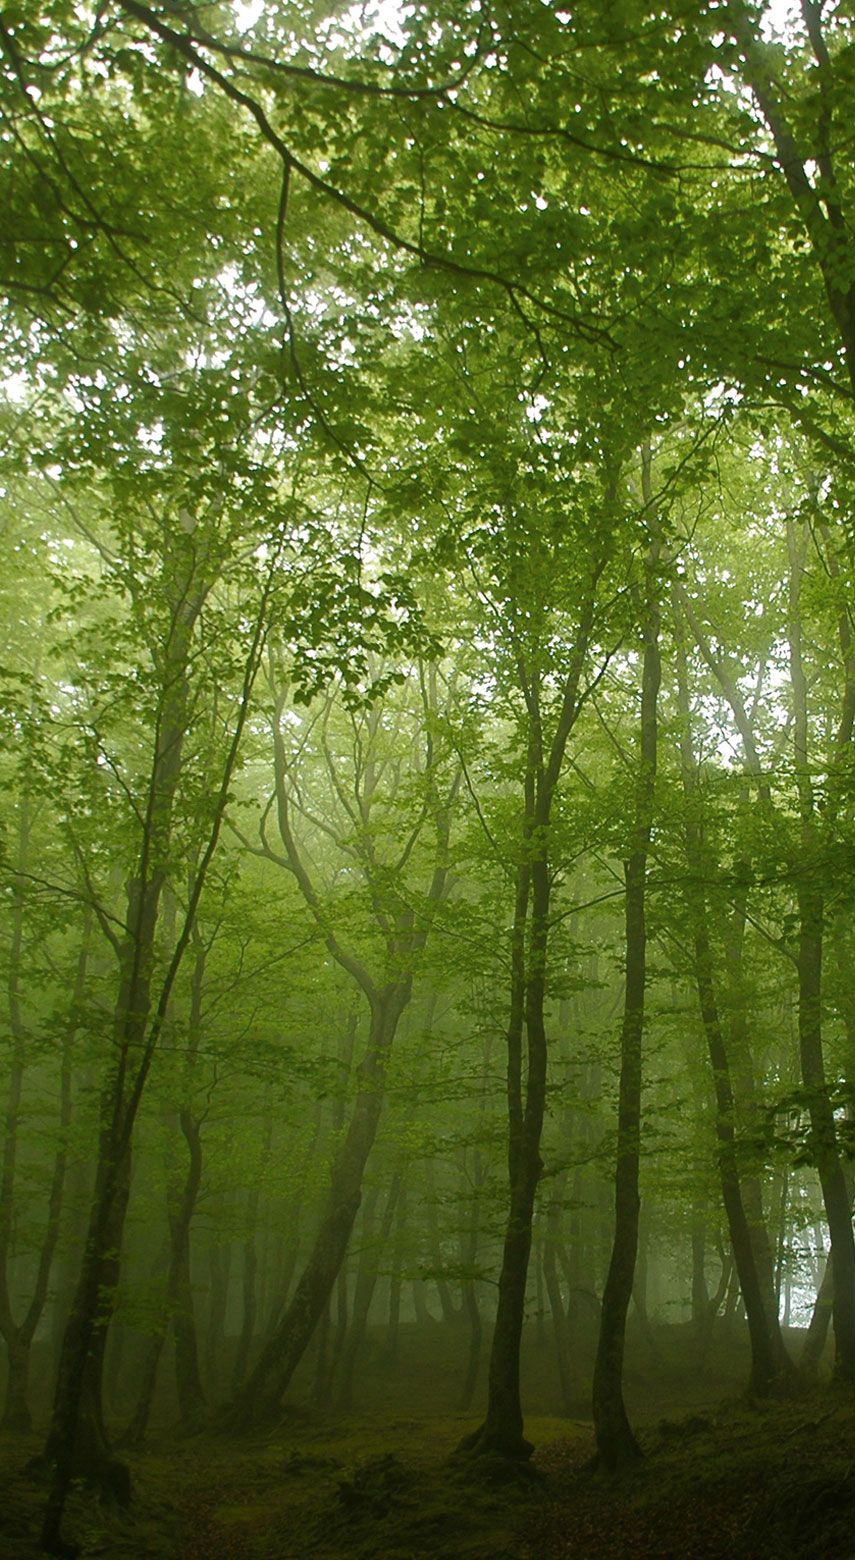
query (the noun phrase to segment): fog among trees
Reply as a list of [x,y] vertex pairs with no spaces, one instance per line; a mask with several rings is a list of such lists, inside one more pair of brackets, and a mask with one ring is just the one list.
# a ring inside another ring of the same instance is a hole
[[0,1034],[0,1320],[7,1555],[251,1557],[852,1556],[855,1436],[855,756],[855,35],[848,1],[416,0],[410,5],[24,0],[0,15],[4,388],[0,397],[0,867],[3,1022]]

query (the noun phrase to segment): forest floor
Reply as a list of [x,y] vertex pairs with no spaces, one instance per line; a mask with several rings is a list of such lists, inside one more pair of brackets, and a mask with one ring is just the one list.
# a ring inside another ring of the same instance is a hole
[[[645,1415],[640,1378],[634,1382],[635,1418],[646,1457],[617,1480],[591,1471],[593,1440],[590,1421],[529,1413],[525,1429],[537,1447],[530,1468],[514,1477],[498,1461],[458,1461],[451,1454],[478,1417],[440,1411],[427,1395],[417,1411],[398,1412],[401,1391],[368,1393],[366,1407],[350,1414],[293,1404],[275,1431],[239,1442],[209,1434],[182,1440],[163,1434],[132,1459],[134,1500],[125,1511],[96,1501],[84,1490],[74,1490],[66,1526],[84,1555],[109,1560],[608,1560],[730,1560],[855,1560],[855,1403],[851,1395],[819,1387],[775,1408],[753,1409],[735,1395],[714,1407],[715,1373],[696,1374],[683,1401],[668,1371],[650,1375]],[[41,1443],[8,1438],[0,1442],[0,1555],[5,1560],[34,1560],[44,1486],[24,1467]],[[684,1411],[664,1418],[663,1403]]]

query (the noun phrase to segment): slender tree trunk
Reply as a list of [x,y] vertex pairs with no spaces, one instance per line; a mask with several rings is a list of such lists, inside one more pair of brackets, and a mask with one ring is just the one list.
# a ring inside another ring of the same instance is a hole
[[400,1175],[396,1174],[393,1179],[385,1203],[378,1236],[374,1238],[373,1221],[368,1219],[363,1228],[363,1247],[358,1268],[352,1309],[351,1324],[341,1358],[337,1399],[339,1407],[348,1412],[352,1408],[354,1371],[357,1358],[364,1342],[371,1304],[376,1284],[379,1258],[388,1243],[401,1184]]
[[209,1393],[217,1397],[223,1388],[221,1363],[225,1333],[225,1323],[228,1306],[232,1252],[232,1246],[230,1241],[225,1247],[218,1244],[212,1246],[209,1255],[209,1302],[205,1346],[205,1373]]
[[157,927],[189,709],[188,661],[195,624],[211,585],[197,571],[198,556],[187,537],[177,540],[176,573],[166,582],[173,599],[168,639],[162,647],[163,677],[148,796],[136,874],[129,888],[124,942],[116,947],[120,960],[119,986],[114,1014],[114,1071],[104,1092],[95,1194],[87,1234],[81,1274],[63,1344],[52,1420],[45,1455],[57,1468],[41,1541],[48,1550],[60,1544],[59,1525],[71,1477],[78,1471],[121,1499],[129,1494],[129,1476],[110,1454],[104,1431],[101,1405],[104,1347],[119,1271],[123,1226],[129,1191],[135,1067],[144,1051],[151,1004],[151,981]]
[[437,1195],[432,1167],[429,1160],[426,1167],[427,1192],[426,1207],[432,1269],[432,1275],[438,1294],[442,1319],[447,1323],[453,1322],[457,1316],[449,1285],[444,1276],[442,1254],[437,1213]]
[[314,1375],[311,1398],[316,1407],[326,1407],[330,1400],[330,1349],[329,1344],[331,1317],[331,1299],[328,1300],[313,1334],[314,1346]]
[[702,1213],[696,1206],[693,1210],[691,1229],[692,1278],[691,1303],[692,1326],[701,1340],[705,1329],[709,1301],[705,1274],[706,1256],[706,1224]]
[[535,1280],[535,1339],[537,1348],[541,1350],[545,1347],[547,1339],[546,1328],[546,1304],[545,1285],[543,1269],[544,1247],[542,1227],[537,1228],[536,1238],[534,1270]]
[[725,1299],[723,1317],[725,1324],[729,1325],[738,1320],[743,1311],[742,1302],[742,1297],[737,1267],[734,1260],[732,1267]]
[[655,1332],[650,1320],[648,1306],[650,1217],[647,1204],[642,1202],[640,1212],[638,1252],[632,1298],[636,1316],[647,1348],[657,1368],[661,1368],[661,1358]]
[[807,684],[802,655],[800,605],[806,543],[798,538],[794,521],[787,528],[790,563],[789,604],[790,675],[792,688],[794,756],[801,818],[801,847],[796,883],[799,924],[798,953],[798,1029],[802,1077],[807,1097],[811,1147],[820,1180],[830,1235],[834,1271],[833,1304],[837,1373],[849,1380],[855,1380],[855,1243],[848,1190],[838,1148],[835,1119],[826,1076],[822,1030],[822,984],[825,919],[824,881],[843,765],[851,749],[855,676],[851,652],[845,640],[846,697],[833,757],[835,767],[826,818],[821,827],[817,820],[810,763]]
[[[0,1331],[7,1345],[8,1359],[7,1393],[2,1418],[3,1429],[23,1432],[32,1428],[28,1391],[31,1345],[45,1308],[58,1238],[66,1185],[68,1156],[67,1139],[72,1109],[72,1051],[79,1025],[79,1017],[85,989],[91,941],[91,917],[87,914],[77,961],[71,1008],[63,1037],[60,1070],[59,1144],[56,1151],[49,1190],[46,1223],[31,1296],[20,1324],[15,1322],[8,1290],[8,1255],[17,1146],[17,1119],[23,1076],[22,1051],[17,1044],[12,1068],[7,1112],[3,1162],[0,1174],[0,1274]],[[13,1015],[13,1033],[19,1041],[21,1037],[16,991],[17,969],[14,957],[10,977],[10,1005]]]
[[[509,1054],[512,1058],[512,1118],[518,1116],[510,1143],[509,1163],[511,1183],[510,1209],[504,1240],[497,1311],[489,1367],[487,1412],[483,1426],[463,1446],[478,1453],[494,1451],[517,1460],[529,1458],[533,1446],[524,1437],[520,1390],[520,1353],[525,1311],[526,1284],[531,1250],[534,1203],[542,1169],[540,1146],[546,1098],[547,1048],[544,1018],[546,953],[551,876],[544,855],[525,870],[517,892],[517,913],[524,927],[529,883],[532,889],[528,965],[523,984],[522,1013],[518,1013],[518,999],[512,1006],[512,1028],[509,1032]],[[527,1043],[527,1070],[525,1106],[520,1115],[517,1102],[521,1102],[521,1045],[523,1016]]]
[[191,984],[191,996],[183,1094],[178,1121],[188,1154],[184,1184],[179,1196],[167,1198],[172,1250],[170,1284],[173,1291],[173,1333],[176,1385],[181,1426],[187,1432],[195,1430],[201,1421],[206,1405],[200,1362],[200,1354],[191,1269],[191,1230],[202,1181],[203,1158],[200,1123],[194,1111],[193,1084],[203,1026],[203,1000],[207,952],[196,927],[194,931],[195,954]]
[[[545,1024],[546,973],[552,881],[549,856],[552,809],[568,743],[581,708],[579,689],[588,654],[601,561],[593,569],[586,598],[582,604],[576,641],[562,689],[560,708],[548,748],[545,741],[541,705],[543,672],[535,656],[530,667],[522,656],[519,670],[528,718],[528,740],[523,789],[522,858],[517,866],[511,944],[511,987],[507,1040],[508,1166],[510,1198],[499,1280],[497,1309],[490,1355],[487,1410],[483,1425],[461,1443],[460,1450],[478,1454],[495,1452],[515,1460],[527,1460],[534,1447],[524,1436],[520,1388],[520,1356],[536,1194],[543,1167],[540,1149],[546,1101],[547,1071],[547,1041]],[[525,1088],[523,1084],[523,1042],[525,1038]]]
[[799,1035],[803,1082],[808,1091],[812,1147],[819,1175],[831,1241],[831,1258],[833,1265],[833,1312],[837,1372],[847,1378],[855,1379],[855,1251],[850,1204],[844,1171],[839,1157],[834,1116],[826,1080],[821,1031],[821,999],[823,907],[821,891],[806,884],[799,890],[800,933],[799,942]]
[[348,1335],[351,1307],[351,1287],[347,1259],[340,1269],[336,1284],[336,1319],[332,1350],[330,1388],[334,1379]]
[[165,1339],[164,1329],[162,1325],[155,1334],[149,1338],[144,1358],[136,1404],[126,1429],[115,1441],[116,1449],[140,1448],[144,1443],[150,1417]]
[[731,1279],[734,1269],[732,1250],[725,1251],[719,1237],[718,1246],[718,1252],[720,1263],[720,1273],[716,1289],[709,1301],[709,1319],[708,1330],[711,1338],[716,1319],[727,1300]]
[[471,1406],[477,1384],[480,1365],[483,1337],[483,1325],[476,1284],[473,1279],[465,1279],[463,1286],[463,1306],[468,1325],[468,1338],[465,1369],[458,1404],[458,1410],[463,1413],[468,1412]]
[[789,1386],[794,1372],[780,1332],[777,1304],[765,1289],[757,1263],[757,1230],[752,1231],[745,1209],[736,1144],[736,1110],[729,1058],[716,998],[707,911],[706,889],[702,879],[706,856],[702,829],[699,819],[686,666],[682,647],[678,645],[677,664],[678,704],[681,720],[681,751],[683,784],[686,807],[685,832],[687,875],[686,899],[694,954],[694,975],[711,1066],[716,1104],[716,1130],[720,1183],[733,1253],[745,1306],[751,1346],[751,1389],[757,1396],[767,1396]]
[[625,1011],[622,1031],[618,1123],[618,1156],[615,1181],[615,1216],[613,1246],[604,1288],[593,1383],[593,1411],[599,1461],[610,1471],[642,1455],[627,1416],[623,1396],[623,1377],[626,1318],[633,1287],[638,1235],[641,1089],[641,1050],[643,1029],[646,938],[644,920],[646,852],[635,852],[626,867],[626,920],[627,942]]
[[758,1273],[755,1249],[742,1198],[734,1128],[734,1103],[727,1056],[713,989],[710,952],[706,932],[703,927],[695,932],[695,965],[701,1011],[713,1072],[717,1109],[716,1126],[722,1194],[741,1291],[745,1306],[751,1345],[751,1388],[759,1396],[766,1396],[788,1386],[793,1373],[780,1330],[777,1309],[770,1315]]
[[264,1421],[276,1416],[281,1399],[327,1305],[344,1257],[361,1199],[362,1175],[374,1141],[381,1113],[386,1060],[400,1017],[411,997],[410,979],[377,993],[373,1002],[368,1049],[359,1070],[359,1090],[347,1132],[334,1160],[324,1213],[310,1254],[287,1311],[265,1345],[255,1367],[235,1397],[225,1417],[234,1428]]
[[191,1277],[190,1234],[201,1182],[202,1158],[200,1126],[186,1105],[180,1112],[180,1125],[188,1150],[188,1168],[181,1198],[171,1213],[172,1258],[171,1285],[174,1293],[173,1324],[176,1382],[181,1428],[192,1432],[201,1424],[206,1405],[199,1360],[199,1349]]
[[780,1193],[778,1201],[778,1220],[774,1274],[774,1295],[776,1312],[780,1311],[780,1301],[785,1282],[785,1276],[787,1268],[787,1216],[789,1196],[789,1166],[784,1165],[780,1178]]
[[512,949],[511,997],[508,1036],[508,1089],[510,1209],[504,1238],[497,1310],[489,1363],[487,1416],[482,1427],[463,1441],[461,1450],[498,1451],[513,1457],[529,1457],[533,1448],[523,1437],[523,1419],[520,1398],[519,1371],[527,1270],[531,1244],[531,1222],[536,1188],[541,1172],[538,1138],[525,1140],[522,1095],[522,1051],[525,1017],[525,935],[531,886],[531,868],[525,861],[517,869],[515,909],[511,943]]
[[[450,809],[461,780],[458,770],[445,800],[437,792],[433,740],[427,746],[423,778],[435,827],[434,867],[422,914],[417,918],[410,904],[386,901],[378,885],[371,845],[366,846],[366,879],[374,905],[377,928],[384,940],[387,972],[383,986],[375,983],[362,961],[339,942],[301,854],[292,829],[287,750],[281,724],[286,697],[280,687],[276,700],[273,736],[276,815],[288,865],[335,961],[360,987],[370,1006],[368,1049],[359,1069],[359,1087],[347,1132],[335,1155],[325,1206],[312,1249],[287,1309],[267,1340],[257,1363],[222,1418],[236,1429],[276,1417],[281,1399],[328,1303],[344,1258],[361,1199],[363,1172],[376,1135],[382,1109],[385,1068],[398,1023],[411,998],[414,963],[426,945],[433,917],[447,890]],[[370,803],[376,784],[376,769],[369,754],[358,799],[362,823],[369,834]],[[424,688],[426,712],[436,710],[436,676],[429,671]],[[412,835],[411,844],[418,838],[421,824]]]
[[[593,1382],[593,1410],[598,1459],[610,1471],[640,1456],[640,1449],[629,1423],[623,1399],[623,1372],[626,1318],[633,1287],[638,1240],[642,1062],[647,957],[646,906],[647,856],[652,828],[657,755],[657,703],[661,677],[657,565],[660,548],[654,540],[647,560],[642,628],[644,643],[641,699],[639,773],[633,847],[625,868],[626,967],[618,1110],[618,1147],[615,1181],[615,1219],[612,1251],[603,1294],[601,1319]],[[642,467],[644,502],[652,502],[649,449],[644,449]]]
[[408,1195],[406,1183],[402,1183],[398,1199],[392,1268],[390,1280],[389,1307],[385,1347],[385,1354],[388,1367],[393,1371],[397,1369],[399,1354],[401,1300],[403,1283],[404,1245],[408,1204]]
[[101,1386],[106,1332],[119,1265],[118,1245],[128,1199],[130,1180],[130,1151],[114,1160],[109,1149],[102,1147],[94,1202],[89,1221],[81,1271],[70,1316],[65,1332],[56,1386],[55,1400],[45,1457],[57,1467],[54,1488],[58,1500],[49,1499],[43,1548],[63,1552],[58,1527],[71,1478],[76,1475],[96,1484],[103,1493],[126,1504],[130,1497],[130,1478],[126,1467],[112,1455],[103,1424]]
[[[328,1407],[332,1400],[334,1378],[347,1333],[349,1301],[349,1280],[346,1254],[335,1281],[336,1319],[333,1329],[332,1296],[323,1313],[316,1333],[317,1345],[312,1401],[318,1407]],[[334,1141],[339,1138],[345,1119],[345,1091],[350,1077],[358,1019],[354,1011],[342,1038],[338,1059],[340,1078],[340,1088],[333,1101],[331,1125]],[[363,1221],[372,1208],[376,1193],[373,1189],[362,1209]]]
[[[801,1355],[801,1364],[808,1374],[816,1375],[825,1346],[833,1312],[834,1284],[833,1254],[829,1251],[819,1284]],[[855,1172],[851,1166],[847,1166],[845,1172],[847,1193],[851,1209],[855,1185]]]
[[191,889],[182,930],[174,946],[155,1005],[151,989],[157,925],[172,836],[173,816],[190,713],[189,669],[195,625],[211,587],[206,546],[182,530],[175,537],[175,551],[163,573],[170,606],[168,633],[155,654],[162,676],[150,774],[135,874],[129,889],[125,933],[114,943],[119,959],[119,980],[113,1027],[115,1065],[104,1099],[95,1190],[79,1282],[63,1343],[52,1418],[45,1455],[54,1468],[40,1540],[47,1553],[63,1553],[62,1519],[72,1479],[78,1472],[121,1501],[130,1498],[129,1471],[110,1455],[104,1435],[101,1402],[104,1339],[113,1305],[130,1180],[131,1143],[138,1110],[168,1009],[174,982],[188,946],[201,894],[216,846],[267,627],[268,604],[279,553],[273,552],[244,668],[238,711],[217,792],[208,836]]
[[427,1305],[425,1297],[425,1284],[421,1278],[414,1278],[411,1283],[412,1294],[417,1327],[427,1328],[433,1325],[434,1318]]
[[[8,1356],[7,1390],[1,1425],[11,1431],[28,1431],[32,1426],[28,1397],[30,1355],[33,1339],[44,1311],[60,1226],[67,1172],[67,1136],[71,1120],[72,1098],[71,1057],[85,991],[93,921],[90,912],[85,914],[69,1010],[62,1043],[59,1080],[59,1136],[48,1193],[44,1235],[36,1266],[32,1294],[20,1322],[16,1321],[9,1290],[9,1267],[18,1149],[18,1131],[25,1070],[26,1032],[21,1006],[22,955],[24,932],[24,892],[19,888],[13,899],[12,933],[7,984],[9,1017],[13,1048],[4,1125],[3,1154],[0,1163],[0,1334],[6,1343]],[[18,872],[25,872],[29,853],[30,805],[26,795],[22,798],[17,845]]]
[[[757,1093],[748,1030],[746,1003],[745,945],[750,867],[746,861],[737,860],[733,866],[737,892],[731,915],[724,923],[724,953],[727,978],[727,998],[728,1018],[725,1044],[732,1071],[732,1089],[736,1114],[735,1126],[741,1125],[744,1132],[754,1132],[758,1126]],[[774,1256],[764,1210],[763,1190],[759,1175],[751,1166],[739,1168],[743,1204],[751,1235],[758,1280],[769,1325],[773,1326],[778,1314]],[[748,797],[740,794],[740,810],[749,807]]]
[[[468,1326],[467,1354],[458,1406],[459,1412],[468,1412],[473,1399],[479,1371],[483,1338],[483,1325],[474,1270],[477,1262],[479,1239],[480,1197],[484,1171],[482,1154],[475,1148],[469,1216],[461,1241],[461,1264],[465,1275],[461,1286],[463,1310]],[[479,1107],[479,1123],[483,1115],[486,1085],[485,1076],[485,1088],[482,1092]],[[466,1176],[466,1154],[464,1149],[463,1172]],[[485,1052],[485,1069],[487,1057]]]
[[[315,1334],[317,1348],[312,1399],[315,1406],[325,1408],[332,1403],[334,1383],[347,1336],[349,1309],[349,1278],[347,1256],[338,1273],[334,1290],[335,1308],[332,1294]],[[335,1320],[333,1325],[333,1309],[335,1309]]]
[[116,1446],[139,1448],[145,1441],[168,1326],[172,1327],[181,1429],[191,1431],[199,1426],[205,1407],[205,1395],[202,1387],[190,1276],[190,1231],[201,1181],[202,1159],[199,1125],[185,1106],[177,1121],[189,1151],[187,1170],[182,1187],[170,1186],[167,1193],[167,1213],[169,1228],[169,1247],[163,1325],[151,1339],[144,1363],[141,1383],[133,1416]]
[[[287,1215],[283,1222],[290,1233],[283,1267],[279,1276],[280,1292],[270,1311],[269,1321],[265,1333],[265,1341],[273,1335],[282,1320],[291,1297],[291,1287],[298,1264],[300,1253],[301,1222],[306,1202],[306,1190],[310,1168],[314,1164],[321,1139],[324,1120],[323,1101],[317,1101],[311,1140],[297,1179],[296,1189],[288,1204]],[[339,1089],[333,1101],[332,1116],[333,1132],[340,1133],[345,1118],[345,1095],[351,1073],[358,1023],[358,1014],[355,1009],[350,1015],[342,1034],[338,1057]]]
[[551,1315],[558,1375],[560,1411],[567,1415],[571,1412],[572,1378],[570,1359],[570,1341],[566,1315],[562,1299],[556,1257],[560,1226],[560,1212],[559,1193],[557,1188],[547,1212],[543,1256],[543,1272]]
[[13,1432],[28,1432],[32,1427],[28,1396],[29,1390],[30,1351],[29,1340],[19,1332],[7,1348],[7,1374],[6,1397],[2,1424],[4,1429]]
[[257,1187],[253,1187],[248,1194],[245,1218],[246,1237],[242,1245],[242,1307],[241,1328],[233,1365],[232,1378],[233,1391],[245,1378],[250,1351],[255,1333],[257,1308],[256,1295],[257,1262],[255,1228],[258,1213],[259,1191]]
[[833,1302],[833,1264],[829,1253],[815,1300],[803,1345],[800,1361],[803,1370],[810,1376],[816,1376],[825,1348],[832,1316]]

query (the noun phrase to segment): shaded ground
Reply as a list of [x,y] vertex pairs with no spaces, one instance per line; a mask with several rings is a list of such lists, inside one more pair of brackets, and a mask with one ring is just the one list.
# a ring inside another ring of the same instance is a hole
[[[768,1556],[772,1560],[855,1560],[855,1401],[818,1389],[772,1411],[751,1411],[734,1398],[729,1408],[708,1406],[723,1377],[687,1372],[679,1340],[670,1340],[657,1369],[650,1365],[643,1464],[617,1481],[604,1479],[588,1467],[593,1449],[590,1423],[540,1414],[528,1417],[527,1430],[537,1447],[530,1474],[509,1479],[502,1463],[449,1464],[454,1447],[478,1418],[446,1412],[424,1389],[418,1412],[404,1411],[400,1383],[370,1379],[362,1413],[349,1415],[293,1404],[274,1433],[238,1443],[209,1435],[181,1441],[164,1434],[133,1460],[134,1502],[124,1513],[75,1491],[67,1526],[85,1555],[113,1560],[385,1560],[628,1560],[705,1560]],[[41,1442],[0,1441],[0,1556],[7,1560],[33,1560],[44,1489],[23,1466]],[[643,1416],[641,1377],[636,1383],[636,1416]]]
[[644,1435],[645,1463],[614,1484],[584,1469],[585,1446],[559,1439],[541,1450],[538,1461],[548,1476],[548,1497],[520,1547],[512,1553],[521,1560],[592,1560],[616,1557],[674,1560],[850,1560],[855,1556],[855,1403],[826,1392],[815,1392],[791,1404],[762,1412],[735,1405],[707,1417],[695,1416]]

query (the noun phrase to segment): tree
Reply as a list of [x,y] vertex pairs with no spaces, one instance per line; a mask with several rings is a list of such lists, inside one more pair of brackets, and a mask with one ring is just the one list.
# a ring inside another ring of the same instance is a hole
[[[699,1005],[708,1047],[716,1099],[716,1129],[722,1197],[748,1322],[752,1354],[751,1388],[760,1397],[791,1383],[792,1367],[780,1333],[777,1298],[772,1288],[772,1265],[764,1223],[749,1223],[737,1148],[735,1102],[732,1072],[716,994],[705,877],[712,877],[693,741],[685,649],[677,629],[677,703],[681,725],[681,766],[686,805],[685,833],[687,885],[686,889]],[[674,607],[679,625],[679,606]]]
[[[275,1411],[326,1307],[344,1258],[361,1199],[363,1173],[379,1127],[388,1058],[401,1017],[410,1002],[417,965],[446,891],[452,811],[460,774],[448,774],[448,759],[441,742],[439,683],[436,668],[424,669],[420,679],[423,724],[410,774],[385,750],[384,708],[352,709],[348,780],[342,758],[334,758],[328,742],[332,705],[328,700],[303,734],[297,727],[297,753],[316,727],[336,822],[331,825],[304,804],[289,753],[285,687],[281,686],[282,666],[274,659],[270,668],[274,787],[259,822],[260,845],[252,848],[293,876],[333,959],[358,986],[368,1005],[368,1036],[358,1067],[358,1089],[349,1120],[331,1166],[329,1188],[312,1249],[289,1304],[229,1409],[229,1421],[237,1425],[262,1420]],[[374,971],[363,955],[346,944],[308,866],[292,820],[295,807],[332,840],[361,879],[368,908]],[[428,867],[428,885],[419,891],[402,875],[411,862]],[[274,810],[283,854],[269,844],[266,819]],[[408,791],[415,805],[413,812],[401,805]],[[386,801],[387,817],[378,814],[381,799]]]
[[[605,1468],[612,1469],[640,1455],[627,1418],[622,1395],[622,1368],[626,1316],[633,1289],[638,1241],[642,1050],[647,972],[646,894],[647,860],[653,824],[658,742],[658,698],[661,679],[659,584],[656,575],[662,545],[653,519],[639,615],[643,647],[639,734],[639,762],[633,828],[625,864],[626,966],[619,1091],[614,1243],[605,1286],[593,1387],[593,1405],[598,1454]],[[651,453],[648,445],[642,451],[642,498],[646,507],[652,504]]]

